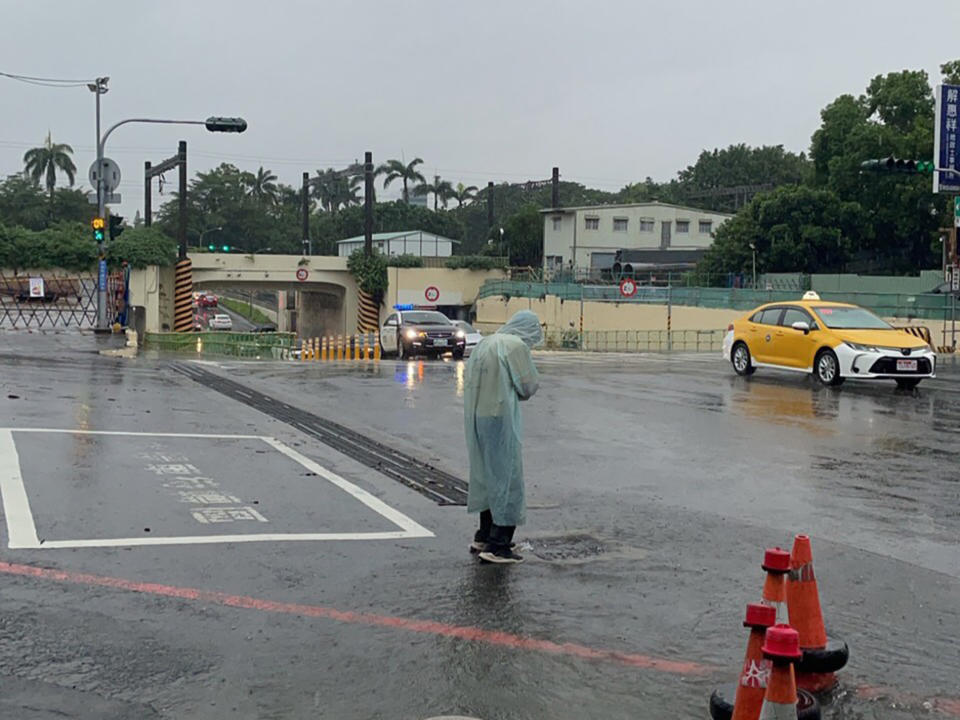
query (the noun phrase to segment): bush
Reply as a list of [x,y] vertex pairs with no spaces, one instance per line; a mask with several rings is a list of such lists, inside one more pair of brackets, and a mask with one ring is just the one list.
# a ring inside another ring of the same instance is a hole
[[177,243],[158,229],[151,227],[141,227],[139,228],[126,228],[119,238],[108,244],[107,253],[108,264],[112,266],[118,266],[125,260],[132,268],[141,268],[151,265],[168,266],[174,264],[177,258]]
[[498,258],[474,255],[466,256],[452,256],[445,264],[448,269],[488,270],[504,266],[503,260]]
[[388,267],[407,268],[422,268],[424,264],[422,257],[408,254],[404,254],[402,255],[392,256],[387,259],[386,263]]
[[362,248],[356,250],[349,256],[347,265],[349,271],[355,278],[361,290],[372,296],[377,304],[381,301],[388,285],[387,270],[387,264],[385,258],[377,252],[367,256]]

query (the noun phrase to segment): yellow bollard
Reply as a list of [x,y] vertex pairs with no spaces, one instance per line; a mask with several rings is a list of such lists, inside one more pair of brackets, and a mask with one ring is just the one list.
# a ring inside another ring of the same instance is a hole
[[342,336],[338,335],[336,340],[337,352],[337,360],[343,360],[344,356],[343,354],[344,352]]
[[321,338],[321,361],[326,362],[328,358],[328,348],[327,337],[325,336]]
[[317,361],[320,359],[320,338],[314,338],[313,343],[313,351],[312,360]]
[[301,339],[300,358],[301,362],[305,362],[306,360],[307,344],[306,339]]
[[368,362],[371,358],[370,335],[369,333],[364,333],[363,337],[364,343],[364,360]]
[[381,356],[381,348],[379,340],[379,332],[374,332],[373,340],[374,344],[373,353],[373,357],[375,362],[379,361]]
[[361,335],[357,334],[355,337],[354,348],[354,359],[358,361],[362,359],[362,344]]

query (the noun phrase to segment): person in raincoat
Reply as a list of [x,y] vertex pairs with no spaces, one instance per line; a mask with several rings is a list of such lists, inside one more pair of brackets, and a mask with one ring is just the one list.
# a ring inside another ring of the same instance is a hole
[[540,383],[530,350],[542,342],[543,334],[538,318],[532,311],[519,311],[494,334],[486,337],[474,349],[467,365],[464,398],[465,433],[470,465],[467,511],[480,514],[480,525],[470,549],[486,562],[515,563],[523,560],[511,548],[515,528],[525,522],[525,492],[522,462],[522,422],[519,402],[533,397]]

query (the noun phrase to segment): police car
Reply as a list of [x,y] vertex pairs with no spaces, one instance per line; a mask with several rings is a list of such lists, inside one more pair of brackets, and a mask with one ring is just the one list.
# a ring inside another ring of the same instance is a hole
[[381,351],[384,356],[394,355],[399,358],[403,358],[421,355],[439,356],[450,351],[457,360],[464,356],[466,344],[466,334],[462,329],[458,328],[445,316],[434,309],[408,305],[396,305],[393,312],[385,320],[380,332]]

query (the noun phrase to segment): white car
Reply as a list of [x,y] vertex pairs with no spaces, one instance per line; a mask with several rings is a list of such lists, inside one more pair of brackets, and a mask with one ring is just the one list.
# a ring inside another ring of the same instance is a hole
[[232,320],[229,315],[221,313],[217,313],[210,318],[208,322],[208,328],[211,330],[233,330]]
[[469,356],[472,351],[484,336],[469,323],[463,320],[452,320],[451,323],[465,333],[465,355]]

